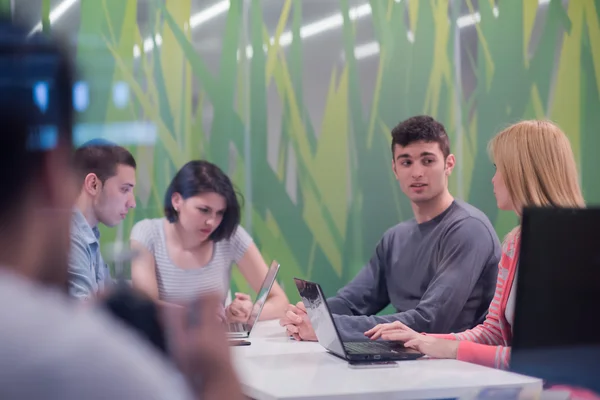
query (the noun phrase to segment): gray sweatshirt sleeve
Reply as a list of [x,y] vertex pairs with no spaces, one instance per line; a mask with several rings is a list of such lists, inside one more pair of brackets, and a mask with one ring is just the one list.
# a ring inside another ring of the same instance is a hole
[[384,236],[377,246],[374,254],[367,265],[359,272],[355,278],[338,292],[337,295],[328,299],[328,305],[332,313],[342,315],[355,316],[375,314],[385,308],[390,302],[385,281],[385,259],[386,249]]
[[443,240],[444,245],[440,250],[437,270],[424,294],[416,308],[393,314],[382,316],[370,315],[366,313],[360,316],[334,315],[336,326],[345,340],[365,340],[364,332],[378,324],[400,321],[418,332],[435,333],[447,333],[470,296],[484,269],[487,261],[494,252],[494,241],[489,231],[482,222],[474,218],[468,218],[459,222],[451,229]]

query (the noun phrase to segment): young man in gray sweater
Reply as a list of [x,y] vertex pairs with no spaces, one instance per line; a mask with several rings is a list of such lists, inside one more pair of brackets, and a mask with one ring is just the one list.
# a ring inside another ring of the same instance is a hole
[[[380,240],[371,259],[355,278],[328,301],[338,329],[345,339],[365,339],[364,332],[378,324],[399,321],[419,332],[436,333],[449,333],[470,328],[483,320],[493,296],[501,250],[499,241],[489,220],[481,211],[462,201],[453,198],[448,189],[448,179],[455,165],[455,157],[450,152],[449,139],[443,125],[428,116],[416,116],[403,121],[392,130],[392,168],[403,192],[410,199],[415,218],[390,228]],[[299,302],[296,306],[290,305],[285,316],[280,322],[296,340],[317,340],[303,304]],[[397,312],[390,315],[376,315],[391,303]]]

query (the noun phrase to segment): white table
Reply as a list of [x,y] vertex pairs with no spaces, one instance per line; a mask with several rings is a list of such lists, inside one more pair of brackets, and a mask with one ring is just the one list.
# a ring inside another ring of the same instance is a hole
[[534,398],[542,392],[542,380],[453,360],[426,359],[398,362],[398,367],[356,370],[348,367],[347,362],[326,352],[317,342],[297,342],[288,338],[276,321],[259,322],[252,333],[250,346],[232,347],[232,358],[246,396],[259,400],[286,399],[366,399],[370,400],[387,399],[474,398],[483,388],[508,389],[522,387],[521,398]]

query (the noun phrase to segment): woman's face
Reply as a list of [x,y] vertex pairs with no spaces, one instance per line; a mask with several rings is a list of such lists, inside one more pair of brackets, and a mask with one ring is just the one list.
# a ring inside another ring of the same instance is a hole
[[224,197],[219,194],[212,192],[208,192],[197,195],[184,200],[178,192],[174,194],[172,200],[173,206],[178,213],[179,217],[178,221],[186,232],[199,235],[202,240],[208,239],[213,232],[217,229],[222,221],[226,208],[226,201]]
[[499,170],[496,167],[496,171],[492,179],[493,189],[494,187],[494,193],[497,201],[497,205],[499,209],[509,211],[514,211],[513,203],[509,193],[507,189],[503,178]]

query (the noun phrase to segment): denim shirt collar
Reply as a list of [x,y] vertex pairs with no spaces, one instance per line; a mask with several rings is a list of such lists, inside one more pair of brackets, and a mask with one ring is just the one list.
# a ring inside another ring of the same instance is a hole
[[99,244],[100,237],[100,233],[98,227],[91,227],[79,209],[74,208],[73,213],[73,226],[78,232],[86,241],[88,245]]

